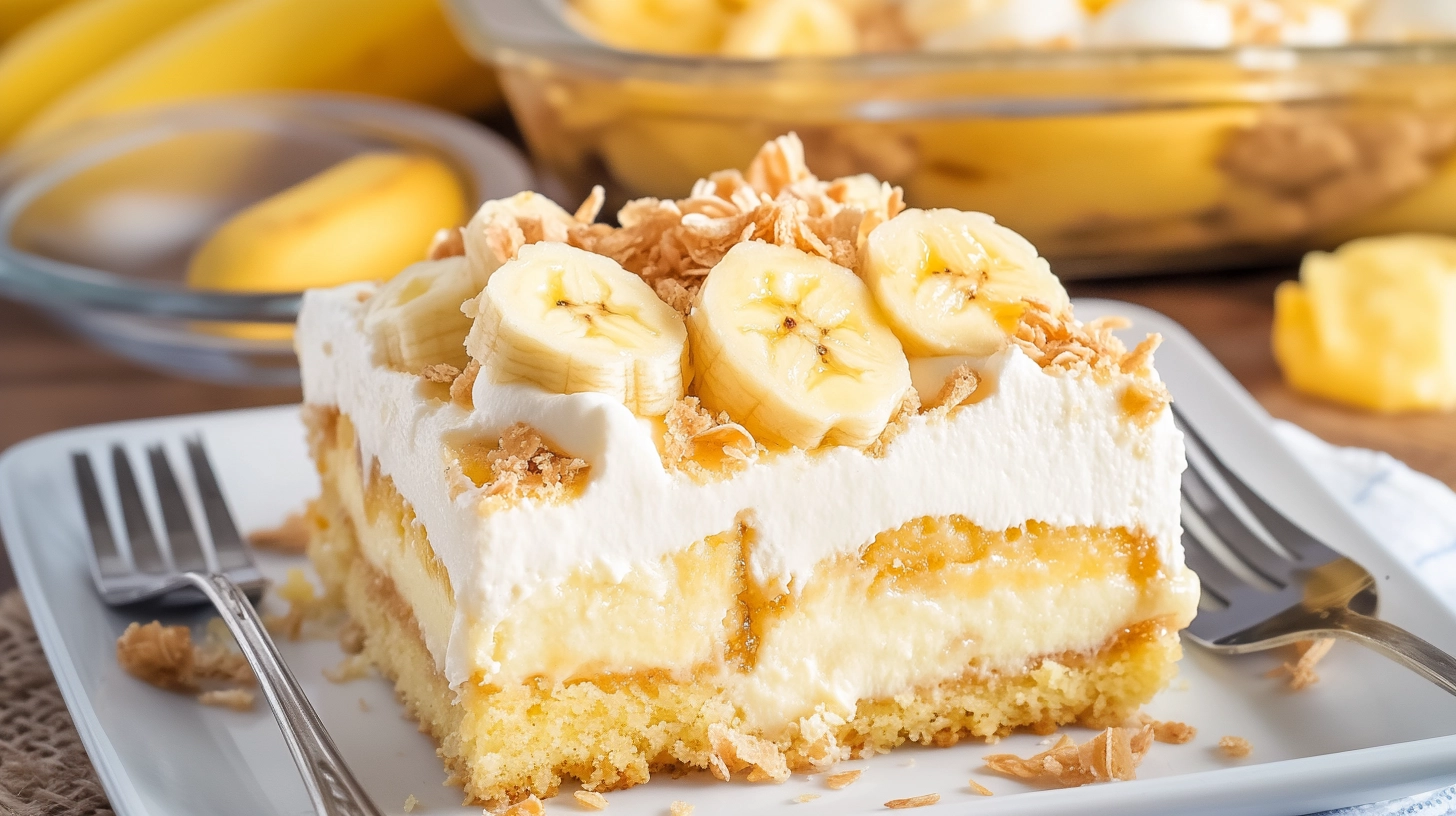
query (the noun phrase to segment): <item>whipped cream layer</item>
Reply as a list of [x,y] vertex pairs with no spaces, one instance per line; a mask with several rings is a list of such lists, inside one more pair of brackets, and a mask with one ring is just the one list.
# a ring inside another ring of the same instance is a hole
[[[1179,474],[1184,466],[1183,443],[1167,412],[1146,427],[1130,420],[1119,403],[1133,376],[1117,375],[1109,381],[1047,373],[1014,347],[975,362],[989,395],[942,418],[916,417],[880,458],[849,447],[773,453],[739,474],[703,484],[663,466],[648,422],[600,394],[553,395],[533,386],[475,382],[473,411],[429,396],[421,378],[376,365],[376,351],[361,322],[372,283],[306,293],[296,335],[307,403],[336,406],[353,421],[364,463],[375,460],[413,510],[448,576],[456,603],[449,633],[428,626],[422,635],[450,683],[503,681],[526,670],[495,661],[493,631],[520,603],[583,569],[618,578],[745,521],[755,532],[749,574],[769,595],[803,588],[826,558],[857,553],[879,533],[920,517],[958,514],[986,530],[1009,529],[1033,520],[1059,527],[1122,527],[1144,533],[1156,543],[1166,578],[1187,584],[1179,541]],[[453,491],[447,473],[447,440],[494,438],[518,420],[538,428],[555,448],[590,463],[590,477],[578,498],[557,506],[531,502],[482,515],[483,490]],[[957,359],[912,360],[913,381],[925,400],[934,396]]]

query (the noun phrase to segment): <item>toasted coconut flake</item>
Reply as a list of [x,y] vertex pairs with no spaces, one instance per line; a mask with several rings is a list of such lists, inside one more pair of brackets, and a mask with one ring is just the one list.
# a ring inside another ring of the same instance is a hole
[[471,360],[464,371],[451,382],[450,391],[451,401],[469,410],[473,410],[473,389],[481,367],[479,361]]
[[1136,778],[1136,769],[1153,741],[1155,729],[1150,724],[1137,728],[1108,728],[1084,744],[1078,745],[1066,734],[1051,748],[1027,759],[1010,754],[998,754],[985,757],[985,764],[997,773],[1042,784],[1070,787],[1111,780],[1128,781]]
[[978,795],[988,797],[994,795],[991,790],[975,780],[973,779],[968,781],[969,790]]
[[543,803],[533,793],[525,799],[510,806],[500,816],[544,816],[545,810]]
[[593,791],[579,790],[574,792],[573,797],[583,808],[593,811],[600,811],[606,809],[608,805],[607,799],[603,794]]
[[891,809],[904,809],[915,808],[933,805],[938,803],[941,796],[937,793],[932,793],[901,799],[896,799],[885,802],[885,807]]
[[783,782],[789,778],[790,772],[785,758],[781,750],[771,742],[732,729],[720,723],[709,725],[708,736],[713,753],[710,770],[726,782],[733,772],[751,769],[749,780]]
[[304,514],[295,512],[288,515],[281,524],[274,528],[256,530],[248,534],[247,541],[254,548],[290,554],[301,554],[305,551],[309,538],[309,528]]
[[826,777],[825,782],[826,786],[833,790],[840,790],[856,782],[861,776],[864,771],[857,769],[833,774]]
[[1294,663],[1286,662],[1265,675],[1274,678],[1288,673],[1289,679],[1288,687],[1294,691],[1299,691],[1319,681],[1319,676],[1314,670],[1315,665],[1326,656],[1334,644],[1333,638],[1321,638],[1321,639],[1298,641],[1294,645],[1298,657]]
[[866,449],[866,453],[874,458],[883,456],[893,441],[908,430],[911,422],[920,412],[921,405],[918,393],[912,388],[905,393],[899,406],[878,438]]
[[1115,329],[1127,327],[1126,321],[1120,318],[1100,318],[1084,324],[1074,318],[1069,308],[1055,312],[1050,305],[1036,298],[1026,298],[1022,301],[1024,308],[1017,329],[1010,339],[1029,357],[1048,371],[1077,373],[1089,371],[1100,376],[1109,376],[1115,372],[1145,377],[1150,376],[1152,355],[1162,338],[1155,334],[1150,335],[1130,353],[1113,333]]
[[1252,748],[1248,740],[1238,736],[1225,736],[1220,738],[1218,745],[1225,756],[1234,759],[1242,759],[1247,757],[1251,754]]
[[925,412],[933,416],[944,416],[954,409],[962,405],[974,394],[980,383],[980,377],[969,364],[962,364],[954,369],[948,376],[937,395],[926,405]]
[[197,700],[204,705],[227,708],[242,712],[253,710],[255,695],[253,691],[246,689],[219,689],[215,690],[205,691],[198,695]]
[[450,364],[441,363],[424,366],[421,370],[420,376],[427,381],[444,384],[452,384],[462,371]]
[[758,450],[756,441],[744,427],[732,422],[725,412],[715,416],[703,409],[697,397],[685,397],[675,402],[664,417],[663,459],[665,467],[701,478],[740,471],[756,458]]
[[600,185],[594,185],[588,197],[580,204],[573,217],[579,224],[591,224],[596,221],[605,201],[604,188]]
[[458,228],[447,228],[438,230],[433,237],[426,254],[427,259],[433,261],[465,254],[464,236],[462,230]]
[[194,672],[194,654],[190,630],[184,626],[162,626],[157,620],[144,625],[130,623],[117,642],[117,659],[123,669],[137,678],[160,688],[182,692],[196,692],[197,682]]
[[679,280],[675,278],[663,278],[654,283],[654,290],[660,299],[685,318],[690,312],[692,307],[693,293]]

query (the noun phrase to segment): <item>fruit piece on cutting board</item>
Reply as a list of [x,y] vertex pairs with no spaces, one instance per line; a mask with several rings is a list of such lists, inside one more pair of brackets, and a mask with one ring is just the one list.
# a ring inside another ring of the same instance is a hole
[[1305,257],[1298,282],[1285,282],[1276,290],[1273,352],[1289,384],[1299,391],[1357,407],[1384,412],[1456,409],[1456,237],[1409,234],[1353,240],[1332,253],[1312,252]]
[[465,193],[455,172],[438,160],[424,155],[396,152],[371,152],[357,155],[239,212],[214,232],[193,255],[188,271],[187,283],[194,288],[231,291],[286,292],[363,280],[386,279],[423,257],[437,229],[462,223],[467,215]]

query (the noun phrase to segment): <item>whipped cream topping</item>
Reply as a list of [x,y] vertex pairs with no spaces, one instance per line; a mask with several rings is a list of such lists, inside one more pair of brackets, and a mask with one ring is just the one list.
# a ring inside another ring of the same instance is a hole
[[947,29],[928,33],[922,43],[923,49],[931,51],[956,51],[975,49],[1015,48],[1035,46],[1053,46],[1068,47],[1080,44],[1087,24],[1087,15],[1079,0],[1003,0],[991,6],[975,5],[974,9],[968,8],[966,18]]
[[1095,47],[1152,47],[1225,48],[1233,44],[1235,35],[1234,14],[1230,4],[1217,0],[1120,0],[1101,12],[1088,28],[1087,43]]
[[[1014,346],[975,362],[988,395],[944,418],[916,417],[879,459],[845,447],[771,454],[749,469],[720,481],[701,483],[664,468],[646,421],[600,393],[554,394],[533,386],[476,380],[473,411],[427,396],[420,377],[378,366],[372,340],[362,327],[365,297],[376,285],[365,283],[306,293],[296,334],[307,403],[336,406],[352,419],[365,463],[375,458],[423,525],[453,588],[457,611],[447,638],[426,631],[426,643],[452,686],[472,678],[505,679],[493,657],[491,634],[517,603],[586,566],[619,578],[745,520],[756,532],[750,575],[771,594],[802,588],[825,559],[858,552],[878,533],[922,516],[961,515],[987,530],[1009,529],[1034,519],[1054,526],[1127,527],[1154,539],[1168,577],[1183,576],[1179,518],[1179,475],[1184,465],[1183,443],[1167,412],[1146,428],[1128,420],[1119,399],[1132,377],[1118,374],[1110,382],[1045,372]],[[560,450],[589,462],[591,475],[579,498],[562,505],[525,504],[481,515],[482,490],[452,491],[446,467],[447,440],[494,438],[517,420],[533,424]],[[959,359],[912,360],[912,379],[925,400],[933,397]]]
[[1362,39],[1379,42],[1401,42],[1442,40],[1456,38],[1456,3],[1451,0],[1374,0],[1365,14],[1361,31]]

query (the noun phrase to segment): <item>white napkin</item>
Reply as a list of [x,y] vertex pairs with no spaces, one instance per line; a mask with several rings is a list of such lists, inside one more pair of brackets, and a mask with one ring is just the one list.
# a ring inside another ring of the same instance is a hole
[[[1276,420],[1274,430],[1279,438],[1309,469],[1325,487],[1345,503],[1359,520],[1380,539],[1381,543],[1442,598],[1456,609],[1456,493],[1438,480],[1414,470],[1385,453],[1363,449],[1335,447],[1293,424]],[[1439,816],[1456,813],[1456,786],[1408,798],[1330,811],[1319,816]]]

